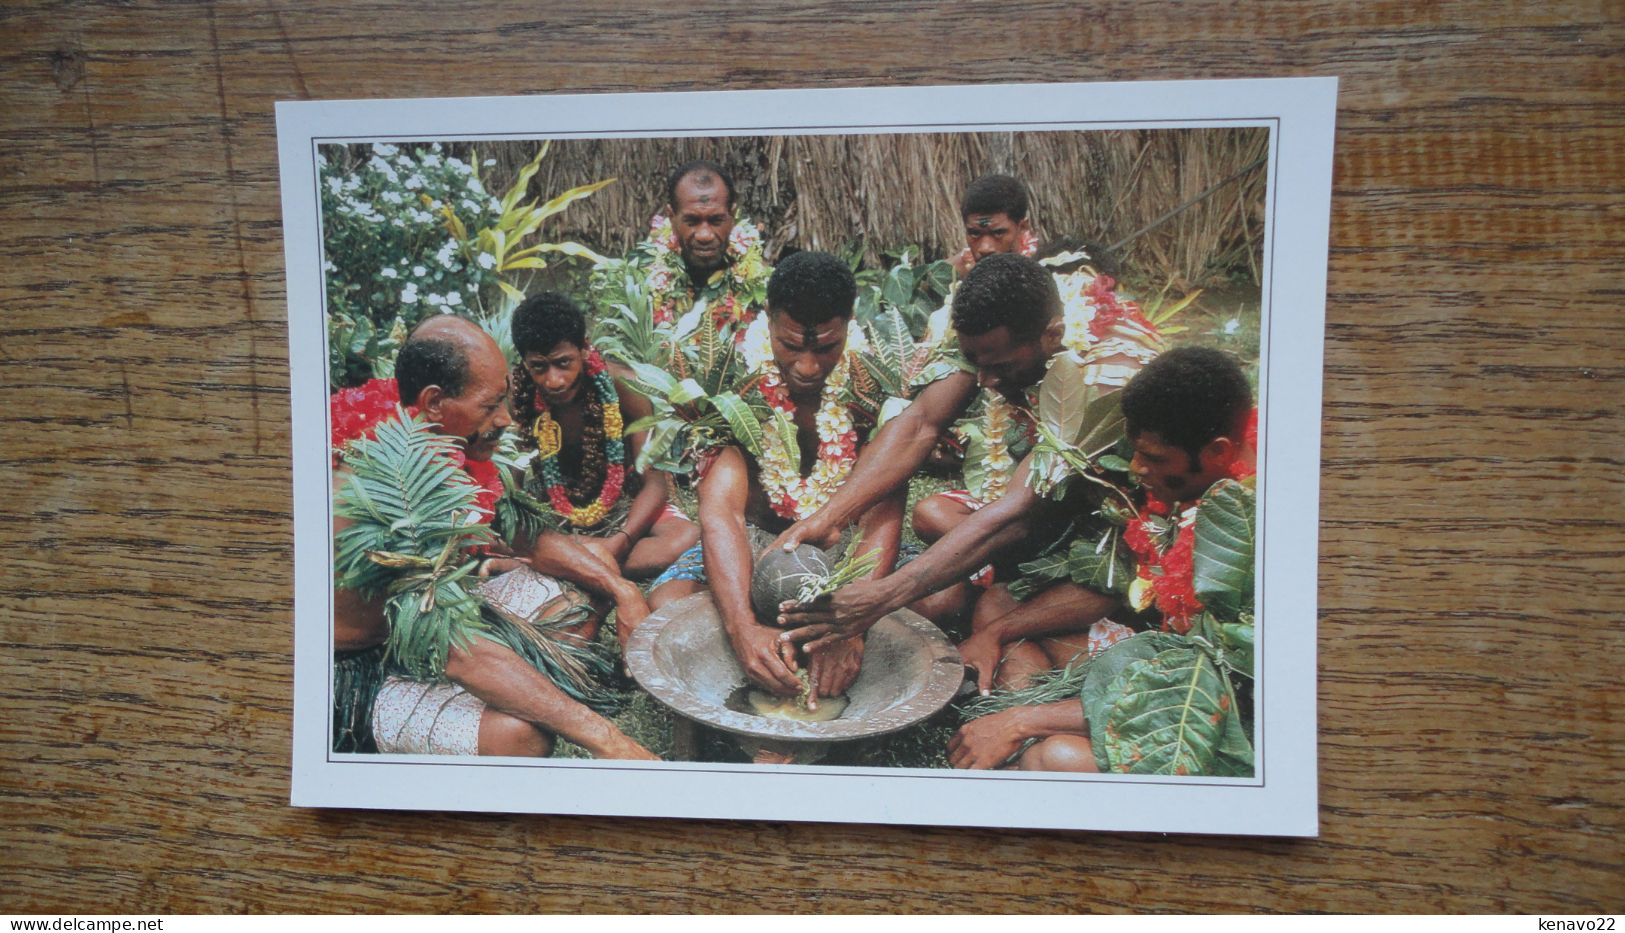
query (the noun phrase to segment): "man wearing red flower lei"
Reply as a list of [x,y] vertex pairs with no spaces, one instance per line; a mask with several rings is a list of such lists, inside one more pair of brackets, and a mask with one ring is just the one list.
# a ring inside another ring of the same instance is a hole
[[531,296],[516,309],[512,322],[513,344],[521,362],[512,375],[519,392],[514,407],[521,429],[520,447],[538,450],[525,482],[524,517],[537,526],[529,552],[534,569],[577,584],[616,603],[617,635],[623,648],[634,626],[649,613],[641,590],[627,578],[650,578],[666,568],[699,540],[699,528],[668,504],[668,474],[656,470],[640,477],[633,468],[646,437],[643,431],[623,438],[624,426],[651,413],[649,400],[628,388],[619,366],[607,363],[587,341],[585,316],[572,299],[554,291]]
[[[1189,347],[1168,351],[1147,365],[1122,391],[1121,403],[1134,453],[1130,469],[1146,495],[1145,514],[1179,516],[1173,544],[1159,544],[1146,530],[1146,519],[1132,520],[1124,538],[1136,553],[1140,578],[1150,586],[1150,602],[1163,617],[1162,629],[1182,634],[1189,630],[1191,615],[1203,609],[1193,589],[1191,558],[1196,513],[1209,489],[1222,480],[1251,476],[1255,468],[1256,424],[1250,385],[1237,363],[1228,355],[1214,349]],[[1095,772],[1098,768],[1082,703],[1077,698],[1045,704],[1013,707],[966,723],[949,742],[949,763],[959,768],[994,768],[1005,764],[1031,739],[1039,740],[1020,755],[1015,766],[1025,770]]]
[[[796,674],[802,662],[795,647],[778,640],[779,630],[756,617],[749,598],[755,553],[795,519],[816,509],[846,477],[857,454],[860,434],[853,425],[854,408],[844,383],[850,363],[846,358],[846,340],[856,294],[855,279],[846,263],[826,253],[804,252],[787,257],[775,270],[768,284],[766,312],[775,367],[756,384],[768,406],[789,416],[795,425],[797,451],[786,450],[772,425],[764,426],[764,454],[753,459],[738,447],[724,447],[708,465],[698,488],[701,542],[657,581],[650,603],[657,607],[710,586],[731,644],[752,683],[781,697],[797,695],[802,686]],[[804,658],[817,698],[841,695],[857,676],[863,652],[862,638],[855,638]],[[858,522],[864,550],[881,550],[876,575],[885,574],[896,562],[904,500],[895,496],[868,511]],[[832,548],[833,536],[819,544]]]
[[[508,647],[478,635],[465,644],[451,646],[446,656],[443,685],[391,677],[381,690],[373,724],[375,736],[380,730],[379,715],[400,720],[387,730],[406,744],[396,748],[380,736],[380,751],[526,756],[547,755],[555,733],[578,743],[599,758],[655,759],[606,719],[566,695],[557,685]],[[487,334],[467,319],[447,315],[433,317],[418,326],[403,346],[397,361],[397,397],[386,399],[388,383],[374,383],[355,391],[366,397],[335,399],[335,451],[352,438],[368,434],[381,418],[394,416],[395,406],[404,400],[440,434],[460,438],[467,474],[484,490],[475,503],[487,509],[501,487],[489,460],[510,420],[507,402],[511,388],[504,356]],[[388,639],[389,627],[382,600],[369,600],[354,591],[335,589],[335,650],[342,653],[368,650]],[[481,574],[515,568],[520,560],[494,557],[483,564]],[[391,689],[403,694],[399,718],[385,711]],[[347,474],[341,466],[334,471],[335,494],[344,487]],[[349,523],[335,519],[335,534]]]

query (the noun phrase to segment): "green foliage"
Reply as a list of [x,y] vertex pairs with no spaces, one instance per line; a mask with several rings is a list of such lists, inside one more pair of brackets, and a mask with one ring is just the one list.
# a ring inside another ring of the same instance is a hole
[[1222,480],[1207,492],[1197,513],[1195,528],[1194,569],[1193,583],[1196,594],[1206,608],[1222,619],[1233,619],[1253,606],[1255,538],[1255,492],[1247,483]]
[[[1124,422],[1117,393],[1113,387],[1088,384],[1082,358],[1068,350],[1055,358],[1040,387],[1038,410],[1039,439],[1034,449],[1028,483],[1041,495],[1063,496],[1065,480],[1078,475],[1102,485],[1112,485],[1102,475],[1106,469],[1097,459],[1111,453],[1123,438]],[[1114,466],[1122,461],[1119,456],[1113,462]]]
[[1188,775],[1209,773],[1225,730],[1225,718],[1236,715],[1227,685],[1211,654],[1196,643],[1160,651],[1153,658],[1131,660],[1115,677],[1094,708],[1087,707],[1095,753],[1107,770],[1147,774]]
[[335,498],[335,515],[351,523],[335,535],[335,585],[373,597],[387,597],[386,614],[391,627],[386,656],[414,676],[432,679],[442,676],[448,650],[483,629],[478,604],[461,583],[477,564],[462,557],[468,548],[495,540],[489,528],[474,519],[475,487],[455,480],[457,440],[435,434],[424,422],[394,418],[379,423],[373,440],[355,440],[344,453],[348,475]]
[[914,341],[924,336],[928,316],[943,305],[952,287],[953,273],[951,264],[944,259],[921,264],[922,249],[913,244],[883,253],[884,269],[863,269],[862,262],[865,245],[861,239],[838,250],[853,267],[859,287],[855,308],[857,320],[867,327],[875,317],[886,311],[895,311]]
[[458,313],[480,320],[496,336],[507,329],[490,319],[508,313],[524,296],[523,288],[533,271],[545,267],[544,252],[595,259],[598,255],[577,243],[525,243],[537,234],[544,221],[614,180],[575,187],[543,203],[521,203],[547,147],[543,148],[500,198],[487,193],[477,156],[467,163],[438,144],[427,146],[324,147],[318,157],[329,336],[330,380],[334,389],[393,374],[394,357],[409,330],[430,313]]

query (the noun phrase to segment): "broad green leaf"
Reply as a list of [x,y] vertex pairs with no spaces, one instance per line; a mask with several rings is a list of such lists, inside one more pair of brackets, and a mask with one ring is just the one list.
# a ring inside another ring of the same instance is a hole
[[1130,461],[1114,454],[1108,454],[1096,458],[1097,465],[1103,469],[1114,472],[1127,473],[1132,469]]
[[761,456],[764,438],[762,425],[753,411],[737,394],[729,392],[711,397],[710,401],[713,407],[723,416],[733,433],[736,440],[754,456]]
[[780,443],[784,445],[789,463],[794,470],[799,473],[801,467],[800,448],[798,431],[792,418],[781,411],[773,410],[770,416],[773,430],[777,433]]
[[674,390],[668,395],[667,400],[673,406],[681,405],[705,397],[706,393],[703,387],[695,380],[691,378],[681,380],[677,383]]
[[1197,597],[1221,619],[1232,620],[1253,605],[1255,533],[1255,494],[1244,482],[1222,481],[1208,492],[1198,510],[1195,525],[1194,586]]
[[876,430],[883,426],[889,421],[899,415],[911,404],[910,400],[896,396],[891,396],[882,404],[876,420]]
[[521,168],[514,182],[500,202],[500,213],[505,216],[511,213],[514,207],[527,190],[530,182],[539,169],[539,165],[548,152],[550,145],[550,141],[545,143],[532,160]]
[[504,294],[518,302],[524,301],[526,297],[524,293],[514,286],[505,281],[499,279],[497,283]]
[[902,307],[911,300],[914,288],[914,275],[911,269],[905,266],[898,266],[889,271],[883,284],[881,297],[884,302],[895,307]]
[[545,260],[537,256],[531,256],[522,258],[505,260],[500,267],[500,271],[505,271],[524,269],[533,269],[537,270],[547,268],[548,264]]
[[1217,641],[1224,650],[1226,660],[1237,672],[1249,677],[1253,677],[1255,626],[1250,620],[1242,622],[1219,622],[1214,625]]
[[1085,372],[1081,359],[1071,352],[1065,352],[1055,357],[1040,387],[1038,413],[1040,423],[1054,435],[1058,444],[1069,447],[1075,444],[1081,433],[1092,393],[1085,380]]
[[1072,444],[1082,456],[1093,457],[1115,446],[1123,436],[1126,429],[1118,392],[1112,391],[1093,399],[1085,410],[1078,434]]
[[1232,704],[1222,676],[1208,653],[1198,645],[1192,644],[1158,653],[1153,659],[1130,662],[1113,681],[1114,699],[1108,704],[1099,730],[1111,771],[1143,774],[1198,775],[1210,773]]
[[635,464],[635,469],[640,473],[646,472],[652,464],[671,459],[672,447],[685,423],[678,418],[667,418],[651,427]]
[[657,412],[642,417],[623,427],[623,435],[633,435],[648,430],[656,424],[672,416],[668,413]]
[[1069,552],[1070,576],[1073,582],[1100,593],[1120,595],[1126,594],[1135,574],[1134,563],[1120,544],[1121,532],[1115,527],[1106,531],[1099,539],[1092,541],[1086,537],[1075,540]]
[[634,360],[626,362],[634,374],[634,378],[630,380],[632,387],[647,396],[667,399],[678,390],[678,380],[666,371],[658,367],[644,362]]
[[1010,584],[1010,594],[1020,600],[1028,599],[1049,584],[1067,578],[1070,572],[1070,561],[1066,551],[1057,551],[1042,556],[1032,561],[1021,563],[1018,568],[1021,577]]
[[1182,646],[1188,643],[1178,636],[1157,632],[1143,632],[1135,635],[1114,644],[1091,660],[1080,694],[1094,737],[1097,760],[1104,771],[1109,769],[1103,755],[1102,733],[1097,729],[1097,724],[1104,724],[1110,703],[1114,701],[1113,685],[1121,671],[1130,663],[1148,660],[1162,651]]

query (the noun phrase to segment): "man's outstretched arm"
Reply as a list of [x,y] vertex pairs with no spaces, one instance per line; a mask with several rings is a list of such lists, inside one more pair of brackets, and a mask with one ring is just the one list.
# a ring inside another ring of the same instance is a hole
[[728,638],[750,681],[778,695],[795,695],[802,686],[786,657],[792,653],[777,641],[777,631],[757,621],[749,596],[754,563],[744,518],[749,494],[748,466],[740,449],[731,447],[721,451],[699,486],[699,513],[705,570],[714,600]]
[[927,386],[906,409],[884,425],[863,450],[848,478],[816,512],[791,526],[774,543],[788,551],[804,541],[821,546],[833,540],[834,535],[905,484],[925,464],[941,435],[967,410],[977,391],[975,377],[958,371]]
[[781,634],[781,640],[807,643],[808,650],[815,650],[834,641],[863,633],[884,615],[946,587],[975,571],[1001,551],[1019,543],[1030,533],[1030,518],[1044,501],[1026,486],[1030,460],[1024,460],[1018,467],[1005,495],[967,518],[904,568],[883,579],[858,581],[811,605],[782,604],[779,624],[794,630]]

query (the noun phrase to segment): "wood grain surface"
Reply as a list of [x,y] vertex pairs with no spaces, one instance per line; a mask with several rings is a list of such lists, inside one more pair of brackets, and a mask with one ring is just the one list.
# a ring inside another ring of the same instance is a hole
[[[7,1],[0,16],[0,459],[8,477],[0,504],[0,802],[0,911],[83,912],[742,910],[793,911],[1620,911],[1625,905],[1625,791],[1621,791],[1625,417],[1625,28],[1619,3],[935,3],[634,4],[90,3]],[[1294,75],[1341,76],[1327,330],[1320,589],[1321,838],[1303,841],[890,827],[291,810],[288,806],[292,612],[288,371],[273,102],[288,99]]]

